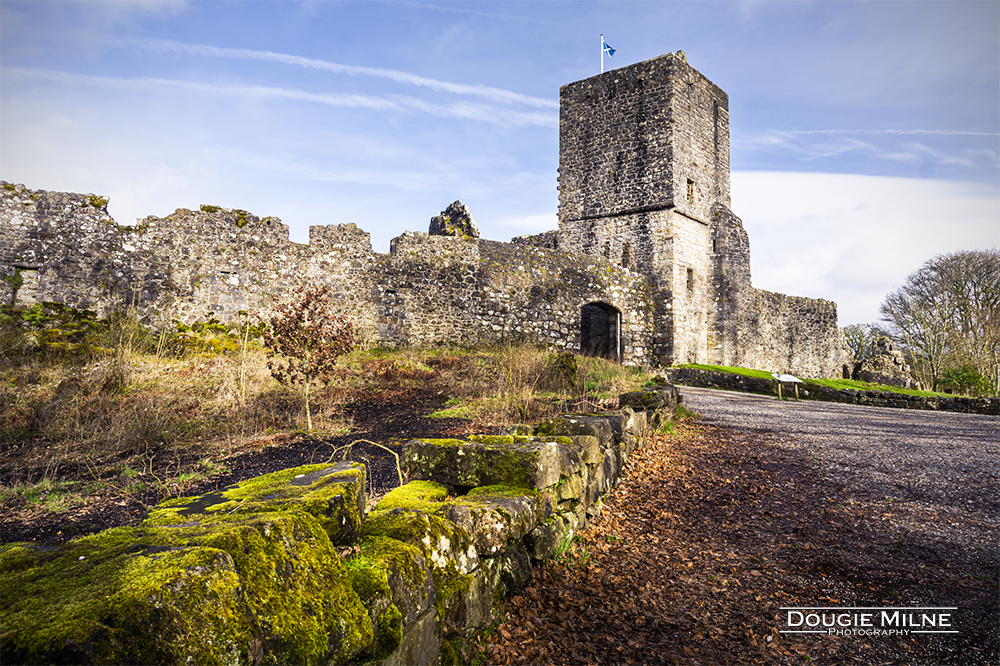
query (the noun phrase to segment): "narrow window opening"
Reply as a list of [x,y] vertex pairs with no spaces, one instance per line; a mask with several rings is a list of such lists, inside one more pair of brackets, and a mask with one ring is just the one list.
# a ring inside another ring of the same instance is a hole
[[718,252],[717,245],[717,239],[712,238],[712,250],[713,254]]
[[716,158],[718,158],[719,148],[719,105],[717,101],[713,101],[713,151]]
[[687,179],[687,197],[689,202],[693,203],[695,200],[695,196],[694,181],[691,179]]
[[623,243],[621,262],[621,266],[624,268],[629,268],[631,261],[631,255],[630,246],[628,242]]
[[694,273],[693,269],[689,268],[687,270],[687,288],[690,292],[694,290]]

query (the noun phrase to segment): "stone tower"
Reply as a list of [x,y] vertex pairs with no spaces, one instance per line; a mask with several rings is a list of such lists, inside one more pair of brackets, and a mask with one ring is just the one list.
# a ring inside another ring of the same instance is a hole
[[658,363],[724,363],[735,359],[735,329],[740,300],[750,287],[749,244],[739,220],[730,211],[728,95],[690,65],[679,51],[563,86],[560,93],[559,249],[597,256],[648,276],[653,286],[653,355]]

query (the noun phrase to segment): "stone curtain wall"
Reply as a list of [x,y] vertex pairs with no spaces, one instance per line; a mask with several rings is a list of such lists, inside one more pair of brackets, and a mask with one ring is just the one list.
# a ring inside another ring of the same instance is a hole
[[107,199],[91,195],[71,194],[31,190],[3,182],[0,186],[0,264],[5,277],[19,271],[24,282],[17,296],[8,281],[3,282],[2,303],[12,304],[16,297],[18,304],[28,306],[39,300],[59,301],[81,309],[102,309],[110,299],[121,300],[133,289],[135,264],[148,268],[150,261],[149,255],[136,256],[126,264],[124,246],[132,235],[124,235],[106,211]]
[[[210,310],[223,321],[233,320],[240,310],[266,311],[274,301],[284,298],[299,284],[330,285],[342,310],[363,323],[373,324],[375,313],[366,287],[374,262],[368,233],[349,225],[310,228],[310,246],[288,241],[288,227],[275,218],[260,218],[245,211],[206,206],[200,211],[181,209],[164,218],[149,216],[133,227],[119,227],[105,210],[107,199],[91,195],[54,193],[1,183],[0,192],[0,269],[8,276],[16,269],[38,272],[34,292],[16,295],[21,306],[47,300],[106,313],[131,306],[154,323],[176,318],[189,322],[205,317]],[[7,282],[4,302],[11,303],[14,296]]]
[[[622,361],[638,364],[651,362],[651,292],[643,276],[599,259],[520,244],[413,233],[394,239],[388,256],[371,251],[369,234],[352,225],[313,226],[308,246],[288,241],[288,227],[275,217],[260,218],[245,211],[204,206],[200,211],[181,209],[164,218],[149,216],[133,227],[119,227],[105,210],[107,200],[96,196],[35,191],[4,183],[0,189],[0,270],[7,276],[20,269],[24,283],[16,296],[19,306],[51,300],[104,313],[132,306],[151,322],[165,323],[174,318],[190,323],[212,312],[223,321],[235,320],[241,310],[266,314],[275,302],[288,298],[295,286],[329,285],[336,309],[351,318],[372,341],[388,345],[466,344],[499,340],[542,343],[576,352],[580,350],[581,312],[588,303],[602,303],[622,313]],[[5,280],[3,302],[14,303],[15,293]]]
[[[179,210],[166,218],[147,217],[134,227],[119,227],[107,214],[105,197],[28,190],[8,183],[0,183],[0,268],[7,276],[19,269],[24,284],[16,292],[5,282],[3,301],[24,306],[43,299],[106,312],[132,305],[153,321],[193,321],[213,312],[222,320],[233,320],[241,310],[264,312],[298,286],[328,285],[334,293],[337,310],[352,317],[368,340],[387,345],[422,345],[506,340],[529,341],[580,352],[582,308],[592,304],[621,321],[622,361],[641,364],[710,363],[783,370],[812,376],[839,376],[846,355],[833,303],[761,292],[750,285],[749,240],[740,220],[730,210],[728,97],[676,52],[562,87],[560,118],[559,230],[504,243],[476,239],[473,226],[455,238],[411,232],[394,240],[388,256],[372,252],[368,234],[349,224],[311,227],[309,245],[289,242],[287,227],[276,218],[259,218],[245,211],[203,206],[200,211]],[[457,201],[437,222],[458,215]]]
[[525,245],[473,239],[409,233],[393,240],[390,259],[385,263],[378,289],[393,302],[395,312],[381,336],[400,345],[424,345],[442,342],[469,343],[497,340],[540,342],[571,351],[580,352],[581,315],[584,305],[596,302],[606,304],[622,313],[623,362],[641,364],[649,362],[651,324],[648,314],[651,298],[646,280],[627,270],[589,257]]
[[829,301],[784,295],[754,288],[739,313],[736,325],[736,357],[743,367],[783,372],[803,377],[840,377],[848,358],[843,333],[837,326],[836,304]]
[[735,366],[739,365],[738,326],[740,313],[746,306],[747,294],[751,284],[751,273],[749,239],[740,219],[726,207],[720,205],[713,209],[711,231],[711,283],[710,296],[714,304],[709,310],[707,333],[707,345],[709,362],[716,365]]

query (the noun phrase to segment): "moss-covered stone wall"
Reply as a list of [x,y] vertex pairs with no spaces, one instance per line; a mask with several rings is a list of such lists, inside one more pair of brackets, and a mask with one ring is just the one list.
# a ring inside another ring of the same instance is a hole
[[621,475],[626,462],[652,429],[671,417],[680,399],[676,387],[664,385],[620,397],[621,409],[594,415],[563,415],[507,436],[472,436],[464,440],[415,440],[405,444],[403,460],[411,482],[390,492],[367,511],[365,466],[355,463],[311,465],[272,473],[203,496],[170,499],[154,507],[142,523],[81,537],[55,549],[28,543],[0,544],[0,649],[5,663],[310,664],[368,663],[415,666],[457,662],[450,642],[488,626],[497,597],[530,584],[533,562],[556,555],[601,509],[604,500]]

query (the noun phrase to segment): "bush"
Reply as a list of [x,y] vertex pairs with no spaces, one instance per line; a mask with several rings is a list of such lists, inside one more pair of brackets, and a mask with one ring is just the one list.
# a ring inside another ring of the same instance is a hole
[[300,386],[304,399],[308,430],[312,430],[310,395],[313,389],[332,379],[339,358],[352,350],[358,341],[353,325],[348,320],[332,313],[329,301],[329,286],[306,289],[299,287],[294,291],[295,300],[279,306],[264,333],[264,343],[267,350],[269,368],[273,377],[281,383]]
[[940,388],[946,392],[972,396],[987,395],[991,390],[990,382],[971,364],[965,364],[958,367],[948,369],[942,372],[940,383]]

